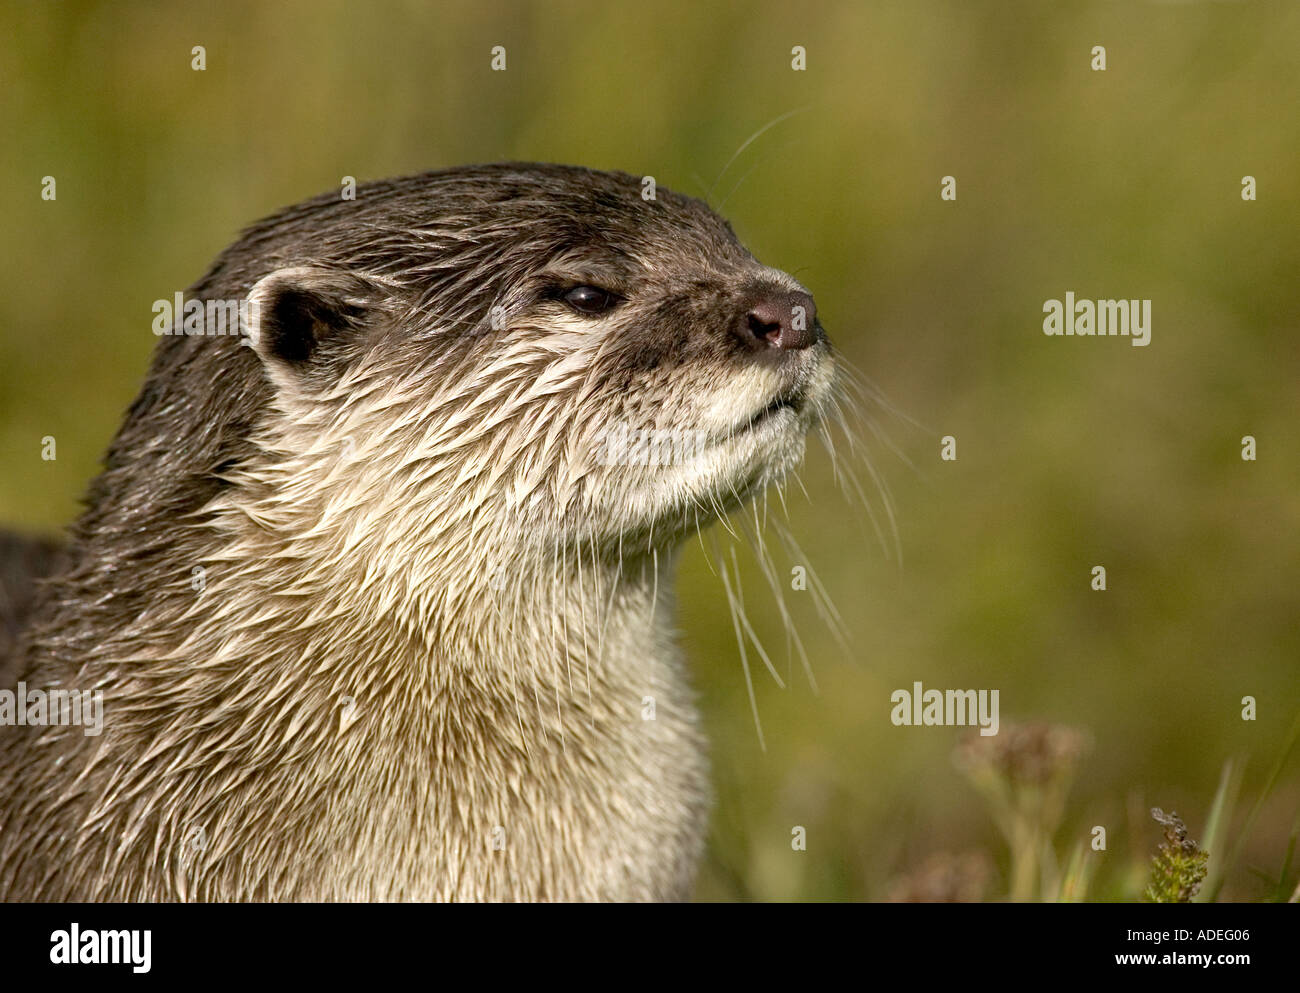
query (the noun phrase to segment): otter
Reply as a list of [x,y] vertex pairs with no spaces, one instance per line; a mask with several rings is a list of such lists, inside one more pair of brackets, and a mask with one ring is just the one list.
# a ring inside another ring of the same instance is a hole
[[[0,897],[22,901],[179,901],[687,900],[705,841],[710,795],[706,744],[673,627],[673,564],[686,536],[748,501],[801,460],[806,434],[830,404],[836,363],[809,292],[787,273],[759,264],[709,205],[624,174],[557,165],[493,164],[368,183],[351,199],[320,195],[248,228],[187,292],[199,301],[243,301],[238,335],[166,333],[60,554],[35,566],[6,668],[8,684],[103,693],[101,735],[70,724],[0,726]],[[690,441],[647,459],[609,440],[639,435]]]

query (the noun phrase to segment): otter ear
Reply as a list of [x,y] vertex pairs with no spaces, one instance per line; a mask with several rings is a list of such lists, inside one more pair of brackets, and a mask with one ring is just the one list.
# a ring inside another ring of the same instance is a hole
[[357,352],[364,331],[382,308],[387,294],[382,284],[350,272],[313,266],[278,269],[258,281],[248,293],[247,342],[273,373],[298,372],[335,365]]

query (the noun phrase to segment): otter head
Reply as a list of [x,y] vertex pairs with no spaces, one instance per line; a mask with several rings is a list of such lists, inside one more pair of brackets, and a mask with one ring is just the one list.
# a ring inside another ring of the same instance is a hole
[[391,568],[411,569],[448,555],[489,568],[516,568],[531,549],[545,556],[566,545],[595,551],[668,544],[750,497],[802,457],[805,433],[829,401],[834,362],[811,295],[792,276],[760,264],[741,246],[729,225],[702,202],[659,189],[654,199],[643,199],[641,182],[632,176],[550,166],[496,166],[434,174],[359,190],[355,204],[317,200],[314,212],[291,214],[292,225],[311,219],[312,239],[270,241],[277,264],[251,286],[249,338],[275,394],[256,441],[272,458],[258,475],[275,477],[249,515],[332,541],[338,555],[383,555]]

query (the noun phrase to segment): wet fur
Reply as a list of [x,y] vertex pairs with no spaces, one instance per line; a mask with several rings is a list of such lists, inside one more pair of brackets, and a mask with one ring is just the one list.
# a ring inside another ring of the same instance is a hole
[[[266,318],[255,348],[231,337],[164,337],[69,540],[67,556],[10,652],[11,680],[104,691],[105,733],[91,738],[75,727],[0,728],[0,896],[20,900],[685,899],[706,833],[709,793],[705,744],[671,627],[673,550],[682,538],[776,480],[801,457],[805,430],[822,414],[832,371],[825,343],[786,366],[743,356],[727,330],[755,286],[798,287],[790,277],[757,264],[705,204],[662,190],[648,203],[636,177],[556,166],[499,165],[435,173],[363,186],[354,202],[319,196],[250,228],[189,291],[198,298],[280,300],[287,285],[334,300],[343,315],[302,362],[275,353],[275,324]],[[601,432],[613,424],[706,432],[717,443],[703,462],[649,473],[592,463]],[[621,292],[628,302],[599,321],[583,320],[554,298],[555,287],[588,280]],[[760,434],[738,430],[777,392],[798,388],[809,402]]]

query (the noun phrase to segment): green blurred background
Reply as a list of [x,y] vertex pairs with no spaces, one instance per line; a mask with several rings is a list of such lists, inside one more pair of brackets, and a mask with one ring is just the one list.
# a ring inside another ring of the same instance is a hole
[[[814,567],[846,619],[848,651],[838,648],[805,592],[785,593],[821,689],[814,694],[798,668],[786,691],[754,672],[767,751],[759,748],[724,592],[699,545],[687,549],[681,578],[682,626],[713,741],[718,802],[700,899],[885,899],[915,892],[917,878],[974,864],[972,898],[1006,897],[1013,860],[983,800],[951,760],[963,729],[893,727],[889,693],[908,686],[1000,689],[1001,720],[1069,725],[1091,737],[1052,839],[1062,861],[1101,824],[1108,850],[1086,854],[1090,899],[1135,899],[1160,832],[1146,808],[1176,809],[1202,840],[1224,762],[1234,760],[1228,840],[1244,839],[1221,896],[1252,901],[1290,895],[1296,871],[1285,866],[1300,804],[1296,756],[1281,764],[1300,702],[1300,511],[1297,274],[1300,270],[1300,5],[1289,3],[681,3],[5,4],[0,15],[0,194],[5,215],[0,290],[0,522],[37,531],[65,525],[141,380],[153,344],[150,303],[190,284],[246,223],[341,182],[507,158],[622,169],[719,204],[749,248],[810,286],[835,344],[911,420],[877,408],[872,418],[895,446],[865,445],[894,498],[902,557],[876,539],[861,505],[839,495],[825,451],[813,449],[790,498],[790,523],[805,555],[775,557],[783,578],[798,563]],[[1042,335],[1042,303],[1065,295],[1153,299],[1152,345]],[[749,618],[784,668],[785,630],[759,572],[742,555]],[[958,461],[940,462],[938,438],[958,438]],[[492,46],[506,46],[508,71],[488,71]],[[1089,589],[1094,564],[1108,567],[1108,591]],[[40,460],[42,436],[58,438],[58,461]],[[1258,202],[1240,199],[1242,176],[1257,177]],[[1258,438],[1258,461],[1239,458],[1244,434]],[[940,200],[940,178],[957,178],[957,202]],[[1106,46],[1108,70],[1091,71],[1092,45]],[[792,46],[806,46],[808,70],[791,71]],[[206,46],[207,70],[190,70],[192,46]],[[1258,720],[1241,720],[1242,696],[1258,699]],[[39,198],[45,175],[57,177],[58,201]],[[807,851],[791,851],[793,826],[807,829]],[[794,109],[731,160],[752,134]]]

